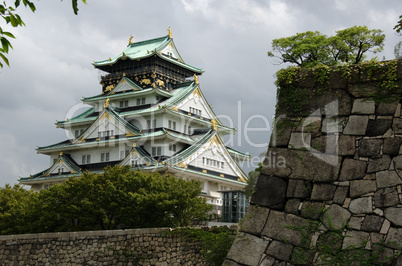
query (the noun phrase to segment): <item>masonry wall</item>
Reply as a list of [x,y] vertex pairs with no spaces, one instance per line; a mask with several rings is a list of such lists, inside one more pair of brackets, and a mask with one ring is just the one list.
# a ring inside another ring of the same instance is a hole
[[369,63],[351,67],[328,68],[324,67],[315,70],[287,69],[279,79],[278,103],[276,113],[276,123],[262,171],[257,183],[256,190],[241,229],[225,261],[226,265],[275,265],[312,264],[326,265],[339,259],[350,262],[341,265],[360,265],[363,261],[402,266],[402,257],[398,255],[402,245],[402,204],[401,200],[402,170],[402,122],[401,111],[402,89],[402,61],[390,61],[377,64]]
[[[1,265],[205,265],[205,261],[200,252],[200,242],[174,233],[168,228],[158,228],[154,229],[141,229],[98,231],[54,233],[50,233],[19,235],[10,235],[0,236],[0,259]],[[205,230],[211,230],[210,226],[202,229]],[[233,233],[237,232],[234,228]]]

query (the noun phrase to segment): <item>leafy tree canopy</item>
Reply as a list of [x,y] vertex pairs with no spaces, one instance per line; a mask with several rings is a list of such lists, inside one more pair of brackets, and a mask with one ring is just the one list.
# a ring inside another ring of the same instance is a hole
[[[64,183],[36,193],[17,187],[13,188],[7,187],[0,191],[1,206],[11,206],[0,209],[0,232],[5,234],[89,230],[106,230],[120,228],[165,227],[187,226],[195,219],[203,219],[212,208],[204,198],[199,197],[201,190],[201,185],[199,181],[187,181],[168,175],[163,176],[158,173],[146,173],[138,171],[132,171],[127,167],[116,167],[106,167],[103,174],[85,173],[79,178],[71,178]],[[11,194],[4,198],[2,194]],[[13,225],[12,219],[16,221]]]
[[248,200],[249,198],[249,201],[252,195],[253,195],[258,178],[262,170],[263,162],[260,162],[255,170],[250,171],[248,174],[247,184],[244,189],[244,193]]
[[394,31],[395,29],[397,33],[402,34],[402,14],[400,17],[399,15],[399,20],[395,26],[394,27]]
[[[291,63],[303,67],[313,67],[320,64],[335,65],[342,63],[346,63],[357,64],[363,61],[366,57],[367,52],[377,53],[383,50],[385,36],[380,29],[369,30],[366,26],[356,26],[346,29],[337,31],[335,36],[328,37],[317,31],[313,32],[309,31],[302,33],[298,33],[293,36],[272,40],[272,51],[267,52],[269,57],[278,57],[281,63]],[[279,56],[274,55],[278,52]]]
[[[13,27],[25,26],[25,24],[21,18],[17,13],[17,8],[21,6],[21,2],[25,7],[29,7],[32,12],[35,12],[36,8],[34,2],[27,0],[15,0],[14,4],[9,4],[5,1],[2,3],[0,3],[0,17],[4,20],[6,24],[10,24]],[[9,38],[15,39],[15,36],[10,32],[4,31],[0,25],[0,44],[1,42],[0,51],[0,67],[2,68],[4,63],[9,66],[9,61],[6,55],[9,51],[9,50],[13,48],[9,40]],[[72,0],[72,6],[73,10],[76,15],[78,14],[78,0]],[[86,3],[86,0],[82,0],[83,3]]]

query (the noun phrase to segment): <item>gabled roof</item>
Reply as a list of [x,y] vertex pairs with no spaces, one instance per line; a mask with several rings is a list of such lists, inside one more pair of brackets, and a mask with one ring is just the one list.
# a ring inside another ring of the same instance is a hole
[[[138,60],[150,57],[156,55],[164,60],[165,60],[200,74],[204,72],[201,69],[185,64],[183,60],[179,54],[173,42],[173,40],[169,35],[161,37],[152,39],[138,42],[131,43],[120,53],[118,55],[108,59],[99,61],[96,61],[92,64],[96,67],[106,66],[114,64],[120,60],[124,60],[128,59],[133,60]],[[163,54],[162,55],[162,50],[169,45],[173,45],[172,46],[178,56],[177,60],[171,58]]]
[[187,165],[193,161],[197,157],[212,146],[213,143],[216,143],[222,153],[222,155],[226,157],[228,161],[230,166],[233,170],[233,171],[237,173],[238,177],[241,181],[245,182],[247,178],[245,174],[239,166],[233,160],[223,141],[217,132],[212,129],[207,133],[199,140],[191,146],[182,152],[172,157],[165,161],[166,163],[180,167],[184,167],[187,168]]
[[68,150],[69,148],[84,147],[82,146],[90,147],[106,143],[122,142],[123,141],[135,142],[141,140],[141,138],[147,139],[152,138],[156,139],[158,138],[167,137],[173,139],[179,139],[185,143],[192,144],[195,140],[191,137],[183,134],[172,132],[169,129],[161,128],[159,130],[155,131],[141,133],[140,135],[134,136],[126,136],[113,139],[111,138],[100,140],[93,139],[92,141],[87,140],[84,142],[79,142],[81,141],[74,142],[67,140],[61,142],[46,146],[37,147],[37,151],[40,153],[49,153],[62,150]]
[[[19,182],[23,183],[33,181],[35,181],[39,179],[41,179],[58,178],[56,179],[64,178],[72,176],[79,176],[84,172],[82,172],[80,167],[69,155],[65,154],[60,154],[59,157],[51,167],[47,169],[29,177],[21,177]],[[66,171],[55,174],[55,170],[61,165],[62,165],[66,167]]]
[[123,126],[128,132],[128,133],[136,135],[142,135],[142,134],[138,128],[132,124],[125,120],[115,112],[111,106],[107,106],[100,114],[97,119],[93,122],[91,126],[86,129],[78,138],[73,141],[73,144],[78,143],[85,141],[86,137],[88,137],[97,126],[99,126],[101,120],[108,117],[109,116],[113,117],[116,122],[121,126]]

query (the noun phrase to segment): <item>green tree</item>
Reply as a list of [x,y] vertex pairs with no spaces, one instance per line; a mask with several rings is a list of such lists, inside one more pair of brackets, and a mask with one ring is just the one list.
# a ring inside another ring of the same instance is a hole
[[71,178],[62,184],[53,186],[47,190],[40,191],[38,202],[34,209],[30,232],[74,231],[102,229],[106,230],[119,228],[164,227],[186,226],[190,224],[193,219],[202,219],[213,206],[206,204],[206,199],[199,197],[202,185],[197,181],[187,181],[168,175],[163,176],[158,173],[146,173],[139,171],[131,171],[129,167],[106,167],[103,174],[85,173],[79,178]]
[[[304,33],[298,33],[293,36],[272,40],[272,51],[267,52],[269,57],[278,57],[281,63],[291,63],[301,67],[313,67],[320,64],[333,65],[344,63],[358,64],[364,60],[368,51],[375,53],[383,50],[385,36],[381,30],[375,29],[371,30],[364,26],[356,26],[346,29],[337,31],[335,36],[329,37],[318,32],[308,31]],[[279,56],[275,56],[274,52],[279,54]]]
[[38,194],[31,191],[25,190],[22,186],[18,185],[11,186],[7,184],[4,188],[0,188],[0,234],[19,234],[24,233],[27,231],[30,219],[29,218],[32,214],[32,206],[37,203]]
[[244,193],[249,200],[253,194],[254,193],[256,184],[259,176],[261,172],[263,163],[261,162],[260,162],[255,170],[249,172],[248,175],[247,184],[245,188],[244,189]]
[[402,30],[402,15],[398,17],[400,18],[399,19],[397,23],[394,27],[394,31],[395,29],[398,34],[402,34],[401,32]]
[[[15,0],[13,4],[7,4],[5,0],[0,5],[0,17],[4,20],[6,24],[10,24],[12,27],[16,27],[25,26],[25,24],[21,18],[16,12],[18,7],[20,7],[21,3],[26,7],[30,8],[33,13],[36,9],[34,2],[27,0]],[[5,31],[0,26],[0,44],[1,42],[0,51],[0,67],[2,68],[4,63],[9,66],[9,61],[6,55],[9,51],[9,50],[13,48],[9,40],[9,38],[15,39],[15,36],[11,32]],[[72,0],[72,6],[73,10],[76,15],[78,14],[78,0]],[[86,0],[82,0],[83,3],[86,3]]]

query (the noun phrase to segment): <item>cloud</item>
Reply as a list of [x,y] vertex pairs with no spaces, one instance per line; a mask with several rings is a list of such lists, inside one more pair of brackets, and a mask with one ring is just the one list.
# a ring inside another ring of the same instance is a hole
[[[296,21],[289,6],[282,1],[269,1],[268,4],[264,4],[264,2],[251,0],[227,0],[223,1],[213,0],[181,0],[182,3],[186,11],[191,13],[200,12],[208,20],[214,21],[216,23],[221,27],[230,28],[243,31],[252,30],[252,28],[256,26],[269,28],[273,31],[278,32],[286,31],[290,25]],[[281,21],[281,23],[276,22]]]

